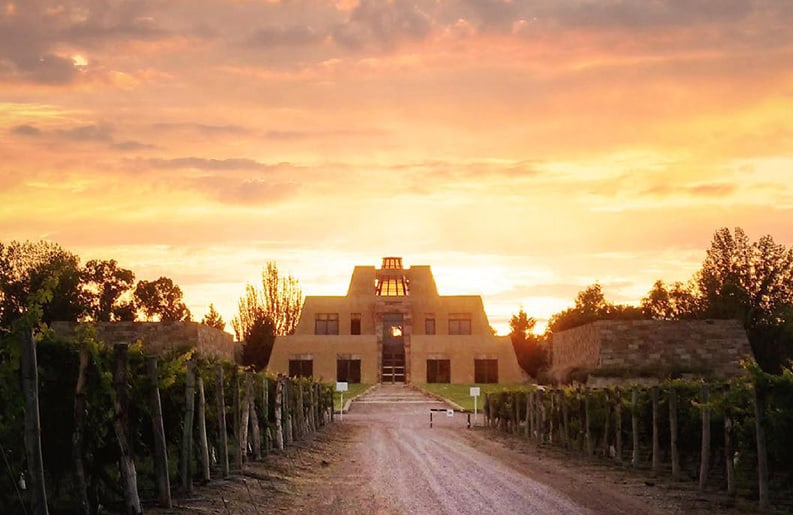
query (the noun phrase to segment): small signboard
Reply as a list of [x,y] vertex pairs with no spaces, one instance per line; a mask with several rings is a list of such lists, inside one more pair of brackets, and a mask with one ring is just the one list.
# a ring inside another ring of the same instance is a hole
[[447,409],[446,412],[447,417],[453,417],[454,413],[454,410],[452,409]]
[[470,396],[472,397],[476,397],[480,396],[480,387],[470,387]]
[[337,382],[336,385],[336,391],[339,392],[344,392],[348,391],[348,383],[346,382]]

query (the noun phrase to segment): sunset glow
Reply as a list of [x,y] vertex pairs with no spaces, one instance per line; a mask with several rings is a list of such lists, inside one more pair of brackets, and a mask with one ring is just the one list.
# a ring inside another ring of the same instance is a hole
[[657,279],[686,280],[698,267],[716,228],[742,226],[753,240],[767,232],[789,247],[793,242],[793,13],[790,3],[775,0],[662,2],[533,1],[467,0],[385,1],[119,0],[5,2],[0,8],[0,241],[50,239],[87,259],[116,259],[143,280],[166,275],[181,286],[194,317],[201,319],[211,302],[229,322],[246,283],[255,281],[269,259],[297,277],[307,295],[344,295],[354,265],[378,266],[383,256],[404,256],[405,266],[431,264],[441,294],[482,294],[492,325],[504,334],[509,317],[521,307],[541,321],[570,304],[578,291],[598,280],[610,301],[636,303]]

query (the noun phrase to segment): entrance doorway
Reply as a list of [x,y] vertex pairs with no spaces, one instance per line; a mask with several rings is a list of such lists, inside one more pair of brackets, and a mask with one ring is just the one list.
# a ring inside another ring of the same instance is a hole
[[383,340],[381,382],[404,383],[406,378],[405,373],[404,319],[402,313],[383,313]]

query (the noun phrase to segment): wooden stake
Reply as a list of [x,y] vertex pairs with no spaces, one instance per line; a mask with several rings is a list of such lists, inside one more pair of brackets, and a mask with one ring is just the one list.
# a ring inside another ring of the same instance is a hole
[[631,461],[632,467],[636,468],[638,466],[639,456],[639,442],[638,419],[638,393],[636,388],[634,387],[631,393],[631,405],[632,439],[632,454]]
[[226,413],[224,389],[224,380],[223,365],[217,365],[216,388],[216,397],[218,417],[219,439],[220,461],[221,461],[222,475],[225,478],[229,476],[230,470],[229,464],[228,445],[226,422]]
[[198,422],[199,436],[200,454],[202,469],[202,480],[207,483],[210,479],[210,471],[209,452],[206,427],[206,409],[204,384],[203,379],[199,373],[197,378],[198,390]]
[[709,389],[707,384],[703,384],[701,392],[702,399],[701,418],[702,427],[701,440],[701,456],[699,480],[699,490],[704,490],[707,482],[710,464],[710,443],[711,445],[710,409],[708,405],[709,399]]
[[671,385],[668,398],[669,407],[670,441],[670,447],[672,471],[672,478],[675,480],[679,480],[680,474],[679,453],[678,446],[678,410],[677,393],[675,387]]
[[243,464],[243,458],[244,454],[241,450],[241,446],[240,401],[240,381],[238,368],[235,366],[232,376],[232,394],[233,404],[232,408],[233,412],[233,434],[234,444],[233,446],[235,458],[235,466],[236,470],[242,470]]
[[192,472],[193,450],[193,430],[194,414],[195,392],[195,363],[191,358],[187,363],[187,370],[185,380],[185,406],[180,466],[181,485],[183,492],[188,495],[192,493]]
[[241,415],[239,427],[240,432],[238,442],[239,440],[239,452],[242,457],[242,463],[247,463],[248,437],[248,433],[250,414],[250,406],[253,394],[252,381],[251,372],[245,372],[245,392],[241,407]]
[[113,425],[120,451],[119,465],[121,476],[122,489],[124,495],[125,513],[137,515],[143,513],[138,493],[136,472],[134,462],[130,452],[127,437],[128,424],[127,361],[128,344],[123,343],[114,345],[114,370],[113,379],[115,394],[114,408],[115,414]]
[[36,343],[32,330],[25,330],[22,335],[20,364],[22,379],[22,387],[25,404],[25,430],[24,437],[30,487],[31,491],[31,504],[33,515],[48,514],[48,510],[41,443],[41,432],[39,408],[37,360]]
[[72,453],[75,470],[75,480],[80,512],[85,515],[90,515],[90,507],[88,499],[87,484],[83,457],[84,449],[84,434],[86,406],[86,396],[85,392],[86,372],[90,357],[90,353],[87,342],[82,342],[80,348],[78,375],[75,391],[75,397],[73,411],[73,418]]
[[769,505],[768,462],[765,429],[765,414],[767,402],[767,393],[762,385],[754,383],[754,402],[757,454],[758,480],[759,506],[761,510],[767,510]]
[[733,424],[731,409],[726,406],[724,417],[724,449],[726,470],[727,488],[727,496],[734,497],[736,493],[735,471],[734,462],[734,451],[733,436],[732,432]]
[[171,508],[172,504],[169,476],[167,445],[164,430],[163,418],[159,388],[159,381],[157,357],[151,356],[146,359],[148,376],[151,384],[150,397],[150,403],[152,414],[152,427],[154,439],[154,459],[158,490],[158,502],[161,507]]
[[622,461],[623,446],[622,437],[622,393],[620,388],[617,388],[615,392],[615,442],[616,460],[621,463]]
[[660,454],[659,431],[659,386],[653,386],[651,391],[652,405],[652,470],[654,474],[658,474],[660,467]]
[[591,425],[590,418],[589,395],[589,390],[585,388],[584,393],[584,402],[585,424],[585,431],[584,436],[586,452],[589,457],[593,454],[593,449],[591,436],[590,429]]
[[284,450],[284,436],[282,411],[284,383],[283,378],[279,376],[276,382],[275,402],[274,406],[275,424],[275,446],[277,450],[282,451]]

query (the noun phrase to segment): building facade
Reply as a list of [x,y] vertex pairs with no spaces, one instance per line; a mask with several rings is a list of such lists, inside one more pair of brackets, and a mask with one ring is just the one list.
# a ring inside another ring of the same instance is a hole
[[355,266],[346,296],[307,296],[295,334],[276,339],[268,367],[270,372],[314,377],[327,381],[343,381],[368,384],[386,382],[471,384],[478,383],[520,383],[528,378],[519,366],[509,337],[493,335],[479,295],[439,296],[430,266],[414,266],[404,269],[400,257],[385,257],[379,270],[373,266]]

